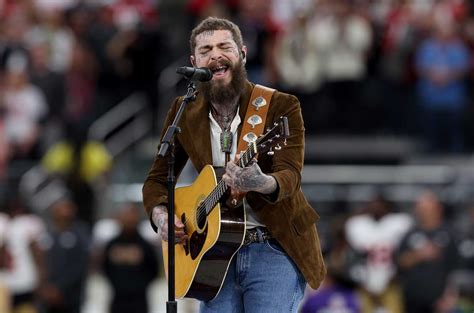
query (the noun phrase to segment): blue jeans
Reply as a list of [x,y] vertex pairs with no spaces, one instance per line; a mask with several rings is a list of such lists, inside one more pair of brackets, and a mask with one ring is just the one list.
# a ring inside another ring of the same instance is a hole
[[286,313],[297,312],[299,304],[303,297],[306,284],[304,277],[293,262],[274,239],[259,242],[244,246],[235,255],[230,265],[223,285],[217,297],[208,302],[201,302],[200,313],[279,313]]

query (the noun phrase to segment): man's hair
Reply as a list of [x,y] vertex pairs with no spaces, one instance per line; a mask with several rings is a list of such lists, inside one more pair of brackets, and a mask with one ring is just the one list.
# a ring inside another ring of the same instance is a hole
[[243,46],[243,41],[241,32],[238,26],[229,20],[221,18],[213,17],[208,17],[200,23],[193,29],[191,34],[190,41],[191,55],[194,55],[194,51],[196,46],[196,37],[200,34],[207,31],[223,30],[227,30],[231,32],[233,39],[236,43],[240,51]]

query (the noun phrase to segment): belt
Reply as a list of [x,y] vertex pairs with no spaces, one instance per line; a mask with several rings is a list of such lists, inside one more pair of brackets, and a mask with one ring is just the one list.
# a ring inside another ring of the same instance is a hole
[[257,242],[263,242],[267,240],[272,239],[273,237],[269,231],[265,228],[261,227],[256,227],[258,228],[253,228],[249,229],[246,231],[243,245],[248,245]]

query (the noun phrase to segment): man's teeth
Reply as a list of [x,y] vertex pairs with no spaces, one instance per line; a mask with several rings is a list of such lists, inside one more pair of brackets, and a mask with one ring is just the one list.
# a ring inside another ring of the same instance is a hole
[[227,67],[225,66],[220,66],[216,68],[212,71],[215,73],[221,73],[226,71]]

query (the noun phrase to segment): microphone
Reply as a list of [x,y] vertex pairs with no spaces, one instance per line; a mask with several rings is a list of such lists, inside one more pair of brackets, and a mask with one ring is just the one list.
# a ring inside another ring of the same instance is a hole
[[208,68],[203,67],[201,68],[189,67],[183,66],[185,67],[180,67],[176,69],[176,73],[184,75],[188,80],[195,81],[199,81],[203,82],[208,81],[212,79],[213,75],[212,71]]

